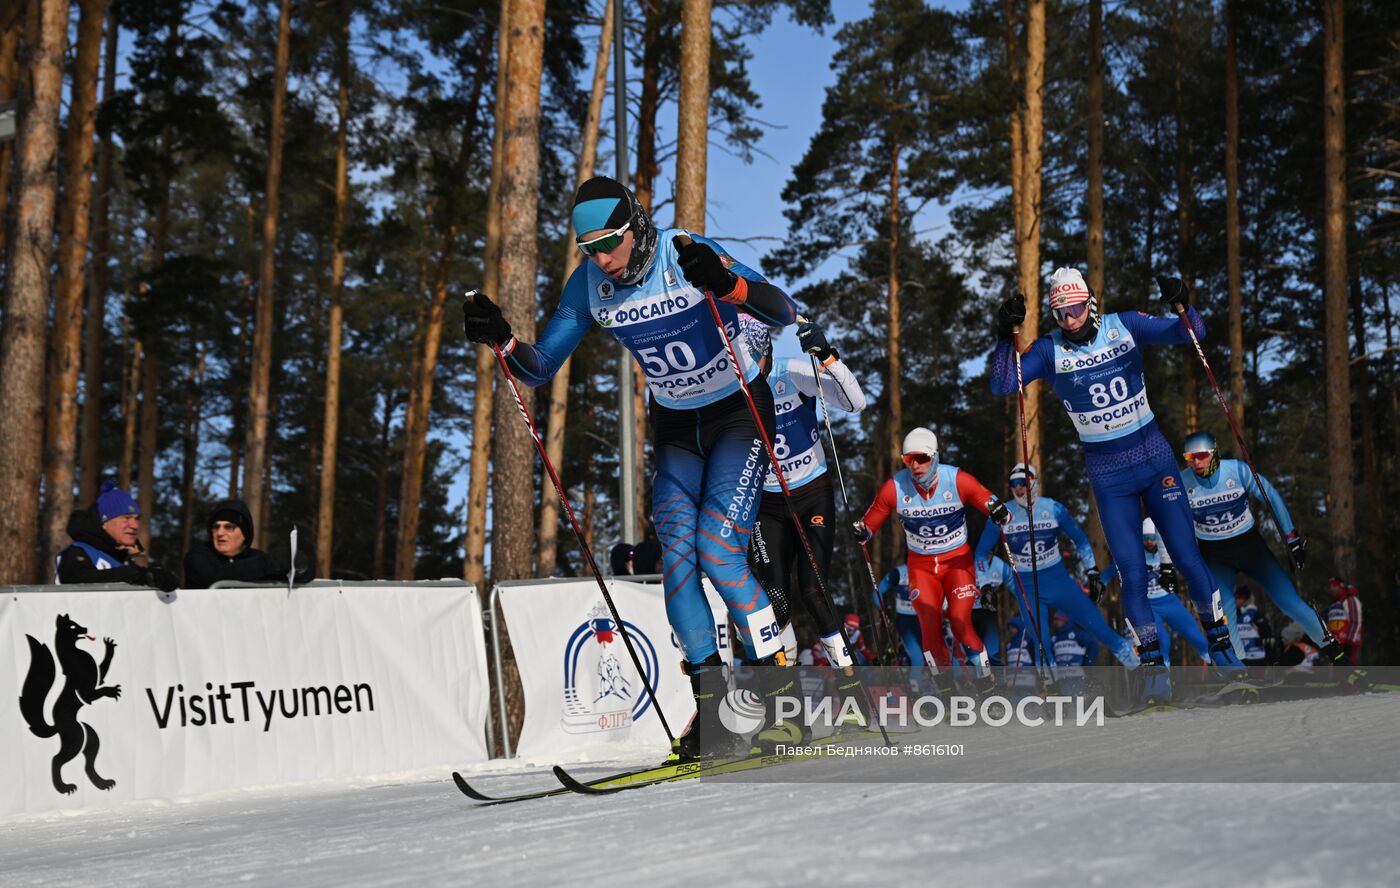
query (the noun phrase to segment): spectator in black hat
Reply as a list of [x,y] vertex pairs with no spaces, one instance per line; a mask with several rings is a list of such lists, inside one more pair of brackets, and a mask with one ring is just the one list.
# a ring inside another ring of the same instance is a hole
[[[281,551],[271,554],[253,547],[254,527],[250,512],[242,500],[230,499],[216,504],[208,519],[208,540],[198,543],[185,555],[184,564],[185,589],[207,588],[220,581],[238,581],[256,583],[285,581],[290,569],[289,552]],[[297,583],[308,581],[311,573],[303,564],[304,555],[298,553]]]
[[610,553],[610,559],[611,575],[616,576],[628,576],[633,574],[633,564],[634,550],[632,544],[621,542],[613,547]]
[[142,516],[139,507],[130,494],[109,480],[102,483],[98,497],[88,508],[72,512],[66,528],[72,543],[58,554],[55,576],[60,584],[99,583],[128,583],[134,585],[156,587],[168,592],[178,587],[178,579],[169,571],[155,564],[142,565],[132,559],[144,553],[139,537]]

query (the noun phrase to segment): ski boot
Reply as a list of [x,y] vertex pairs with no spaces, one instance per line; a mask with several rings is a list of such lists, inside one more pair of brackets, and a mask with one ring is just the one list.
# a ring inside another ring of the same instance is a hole
[[[995,677],[989,668],[982,670],[981,666],[974,666],[977,671],[973,680],[973,684],[977,699],[983,701],[995,695],[997,688]],[[1004,717],[1008,711],[1005,702],[998,700],[993,702],[985,703],[983,710],[988,718],[995,719]]]
[[761,692],[763,709],[763,724],[751,740],[749,754],[773,755],[778,745],[800,745],[803,739],[803,731],[797,721],[778,717],[777,710],[779,699],[799,696],[797,669],[788,666],[785,656],[780,652],[755,664]]
[[1320,650],[1320,659],[1331,664],[1334,677],[1340,676],[1340,682],[1343,687],[1354,692],[1362,692],[1369,689],[1374,683],[1367,671],[1354,666],[1348,659],[1345,649],[1332,637]]
[[[1229,681],[1247,677],[1247,670],[1235,652],[1229,633],[1228,623],[1223,619],[1202,622],[1202,626],[1209,645],[1209,653],[1213,666]],[[1142,660],[1146,664],[1146,657]]]
[[1145,647],[1140,647],[1138,651],[1141,665],[1132,673],[1141,682],[1139,695],[1139,699],[1143,706],[1165,705],[1170,703],[1172,698],[1172,690],[1170,672],[1164,661],[1162,654],[1155,646],[1150,652]]
[[742,738],[728,729],[720,718],[720,707],[730,691],[723,670],[723,664],[718,654],[712,654],[699,664],[682,664],[689,676],[696,708],[696,714],[681,737],[673,742],[672,760],[685,761],[728,757],[743,754]]
[[846,667],[845,671],[837,672],[835,676],[836,703],[837,709],[834,715],[834,733],[839,735],[858,733],[868,729],[872,723],[869,705],[859,678],[855,675],[853,667]]

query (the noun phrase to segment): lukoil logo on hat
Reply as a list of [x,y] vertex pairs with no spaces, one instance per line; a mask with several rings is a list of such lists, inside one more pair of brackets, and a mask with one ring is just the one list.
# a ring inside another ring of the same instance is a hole
[[1051,309],[1059,309],[1090,301],[1090,292],[1081,274],[1077,269],[1063,267],[1056,270],[1051,277],[1052,283],[1049,300]]

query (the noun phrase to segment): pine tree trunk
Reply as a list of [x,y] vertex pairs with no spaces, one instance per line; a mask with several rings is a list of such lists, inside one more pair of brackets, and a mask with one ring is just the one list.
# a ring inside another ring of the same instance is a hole
[[279,197],[285,125],[285,111],[290,47],[291,0],[280,0],[278,39],[274,75],[262,233],[262,251],[254,326],[253,353],[251,364],[243,491],[243,498],[255,519],[261,514],[264,498],[270,493],[263,488],[267,458],[270,393],[273,352],[276,256]]
[[1239,79],[1237,45],[1238,0],[1226,0],[1227,27],[1225,103],[1226,125],[1225,155],[1226,203],[1226,261],[1229,325],[1231,410],[1237,424],[1243,431],[1245,406],[1243,323],[1242,316],[1241,244],[1240,242],[1238,153],[1239,149]]
[[645,3],[645,21],[642,42],[642,87],[638,104],[636,170],[632,185],[639,203],[650,212],[654,203],[654,181],[659,172],[656,144],[656,120],[660,103],[661,55],[662,50],[660,36],[664,6],[659,2]]
[[[19,51],[25,16],[25,0],[5,0],[0,5],[0,103],[7,103],[15,100],[19,93]],[[5,256],[9,199],[14,141],[0,142],[0,256]]]
[[[486,573],[484,554],[494,403],[493,388],[496,370],[494,354],[486,346],[477,346],[476,353],[467,525],[463,576],[485,593]],[[496,79],[491,178],[486,205],[484,276],[483,286],[486,294],[494,298],[499,294],[501,238],[500,188],[503,175],[504,140],[506,115],[506,84],[504,75]],[[509,60],[511,0],[501,0],[499,15],[496,71],[507,72]]]
[[392,454],[392,422],[395,400],[391,391],[387,390],[384,393],[384,407],[381,428],[381,449],[376,488],[375,522],[370,573],[371,579],[379,579],[384,577],[384,558],[386,546],[388,492],[388,480],[390,463]]
[[[105,304],[108,279],[107,268],[110,236],[109,213],[114,154],[111,132],[109,128],[100,133],[97,166],[97,183],[93,199],[91,275],[89,279],[83,375],[84,395],[82,412],[81,471],[79,505],[94,501],[99,488],[101,472],[100,445],[102,438],[102,351],[105,338]],[[114,94],[119,30],[113,10],[107,11],[106,38],[103,61],[103,103],[109,101]]]
[[[1179,246],[1178,265],[1180,275],[1187,288],[1189,302],[1194,303],[1194,190],[1191,172],[1192,143],[1186,131],[1186,119],[1183,74],[1184,64],[1181,29],[1182,8],[1179,1],[1174,4],[1172,25],[1174,72],[1174,107],[1178,238]],[[1193,351],[1182,350],[1183,408],[1184,430],[1189,432],[1200,428],[1197,378],[1195,370],[1196,356]]]
[[[1026,299],[1027,316],[1021,327],[1020,346],[1025,349],[1036,338],[1040,319],[1040,255],[1042,184],[1043,101],[1046,33],[1045,0],[1029,0],[1026,31],[1027,37],[1023,122],[1024,155],[1022,160],[1021,247],[1018,254],[1020,288]],[[1039,464],[1041,447],[1040,408],[1041,383],[1027,385],[1025,402],[1027,433],[1026,445],[1032,464]]]
[[1024,196],[1023,170],[1024,166],[1024,142],[1022,106],[1024,95],[1022,86],[1023,74],[1020,57],[1018,27],[1016,16],[1017,0],[1003,0],[1005,31],[1006,64],[1011,97],[1008,130],[1010,161],[1011,203],[1014,233],[1013,248],[1019,270],[1024,233],[1022,203]]
[[[1372,377],[1367,349],[1365,307],[1359,263],[1349,263],[1350,317],[1357,355],[1355,395],[1361,424],[1362,484],[1361,500],[1366,520],[1364,525],[1367,531],[1362,541],[1369,563],[1368,585],[1379,589],[1383,581],[1379,570],[1383,559],[1381,539],[1383,525],[1379,499],[1380,485],[1373,410],[1374,402],[1371,383]],[[1353,226],[1348,223],[1348,235],[1353,239],[1357,238]]]
[[185,397],[182,433],[182,445],[181,524],[180,528],[181,552],[189,551],[191,544],[196,518],[195,512],[196,498],[195,488],[200,436],[202,390],[206,366],[206,355],[204,342],[195,345],[196,360],[191,366],[189,383]]
[[[576,188],[592,176],[595,166],[603,100],[605,92],[613,26],[613,1],[605,2],[603,21],[596,58],[588,111],[583,130],[583,140],[576,171]],[[551,383],[547,429],[545,440],[547,454],[554,465],[561,466],[563,462],[569,381],[572,359],[563,362]],[[557,497],[542,496],[538,534],[537,572],[541,576],[552,576],[556,573],[560,508]],[[575,247],[572,236],[565,246],[565,266],[563,280],[567,281],[582,262],[582,253]]]
[[887,222],[889,234],[887,257],[888,261],[887,294],[888,307],[887,350],[888,365],[887,378],[889,410],[889,456],[892,467],[900,463],[902,439],[906,432],[902,418],[900,335],[900,290],[899,259],[900,235],[900,146],[896,143],[891,147],[890,188],[887,203]]
[[68,542],[66,527],[73,507],[78,416],[77,388],[82,354],[82,308],[89,232],[98,74],[102,45],[105,0],[80,0],[76,56],[65,153],[64,205],[62,209],[52,332],[49,345],[46,445],[44,455],[44,550],[41,562],[45,579],[51,578],[55,556]]
[[154,513],[156,480],[155,471],[159,411],[158,402],[159,378],[161,363],[158,351],[152,347],[144,352],[141,368],[140,381],[141,398],[138,421],[138,486],[136,499],[141,511],[140,540],[142,548],[149,552]]
[[[500,220],[499,303],[506,319],[520,336],[533,340],[536,302],[540,113],[545,1],[541,0],[512,0],[510,12],[510,45],[503,119],[502,174],[500,181]],[[534,522],[535,452],[531,437],[515,406],[514,398],[505,392],[494,401],[492,497],[492,576],[495,581],[525,578],[532,575]],[[523,698],[508,627],[502,627],[507,714],[516,731],[523,718]]]
[[[538,193],[539,189],[539,137],[545,0],[513,0],[510,21],[510,47],[507,76],[500,196],[501,215],[500,304],[505,317],[522,338],[533,339],[536,303]],[[501,397],[495,402],[495,454],[493,479],[493,575],[497,580],[530,577],[533,565],[534,445],[511,397]]]
[[[138,423],[138,485],[136,497],[142,516],[140,539],[143,548],[149,552],[152,526],[154,519],[159,416],[159,386],[163,360],[160,347],[164,334],[153,325],[158,325],[157,312],[146,305],[146,335],[150,337],[143,351],[140,379],[141,399]],[[149,277],[155,277],[163,266],[168,239],[171,196],[171,174],[168,168],[157,175],[155,216],[152,222],[149,253]],[[143,283],[138,291],[143,301],[149,300],[148,285]],[[169,142],[168,134],[162,136],[160,143],[162,154]]]
[[345,274],[344,233],[346,211],[349,199],[348,172],[348,136],[350,63],[349,40],[352,12],[348,0],[341,0],[342,22],[337,46],[339,74],[337,103],[338,119],[335,182],[335,212],[333,226],[329,314],[319,493],[316,538],[316,576],[328,578],[332,576],[332,564],[340,392],[344,278]]
[[[252,267],[252,245],[255,241],[257,215],[251,194],[245,207],[246,233],[246,243],[248,247],[249,263],[242,275],[243,302],[239,336],[238,368],[251,374],[252,346],[251,328],[256,302],[254,278],[256,269]],[[240,466],[242,455],[242,448],[246,435],[244,426],[247,413],[235,406],[230,412],[230,429],[227,441],[230,456],[228,490],[227,497],[232,499],[240,495]],[[238,372],[230,372],[229,377],[229,396],[231,404],[237,405],[242,385]]]
[[137,426],[139,407],[138,397],[143,359],[143,346],[141,340],[131,336],[129,319],[123,318],[125,352],[127,359],[124,363],[122,386],[122,402],[123,434],[121,455],[118,466],[118,485],[124,490],[130,490],[136,450]]
[[0,341],[0,428],[4,428],[6,459],[0,462],[0,545],[0,583],[22,584],[35,582],[39,574],[39,493],[42,468],[45,348],[57,183],[56,170],[58,131],[69,8],[67,0],[30,0],[40,11],[35,43],[24,47],[23,64],[29,73],[19,100],[23,109],[16,146],[16,203],[6,278],[4,323]]
[[[423,475],[427,452],[427,438],[438,358],[449,290],[449,277],[457,246],[458,218],[460,212],[449,195],[443,202],[444,222],[437,263],[433,278],[431,302],[421,342],[421,353],[416,359],[416,372],[405,419],[405,454],[401,485],[395,577],[409,581],[414,578]],[[463,124],[462,137],[451,182],[465,182],[477,141],[477,108],[489,71],[489,56],[483,47],[467,107],[473,109]]]
[[709,129],[708,111],[710,94],[709,73],[711,49],[712,15],[711,0],[684,0],[682,14],[679,105],[678,112],[678,143],[676,163],[676,192],[675,225],[700,234],[705,232],[708,133]]
[[1089,7],[1089,70],[1087,92],[1088,107],[1087,166],[1088,189],[1087,196],[1087,283],[1098,301],[1100,311],[1106,311],[1103,301],[1105,280],[1103,182],[1103,149],[1104,127],[1103,104],[1103,69],[1102,0],[1090,0]]
[[[1088,118],[1087,161],[1088,165],[1087,226],[1087,282],[1102,312],[1107,311],[1105,303],[1104,207],[1103,202],[1103,151],[1104,129],[1103,98],[1103,19],[1102,0],[1089,0],[1089,21],[1090,63],[1087,96],[1088,100]],[[1108,565],[1110,556],[1095,497],[1090,489],[1088,493],[1088,515],[1085,528],[1098,563]]]
[[1351,393],[1347,323],[1347,292],[1345,91],[1343,69],[1343,0],[1323,0],[1324,146],[1324,293],[1328,491],[1329,534],[1335,566],[1341,577],[1354,578],[1356,566],[1353,464],[1351,429]]

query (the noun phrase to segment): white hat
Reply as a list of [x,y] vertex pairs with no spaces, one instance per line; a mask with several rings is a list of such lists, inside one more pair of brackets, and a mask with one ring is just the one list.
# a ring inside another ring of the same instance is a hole
[[1142,525],[1142,533],[1144,537],[1154,537],[1158,536],[1154,521],[1150,517],[1144,519]]
[[909,432],[904,438],[902,453],[923,453],[936,457],[938,453],[938,442],[935,434],[929,429],[922,427],[917,427]]
[[1091,301],[1090,292],[1081,274],[1076,268],[1062,267],[1055,270],[1051,277],[1052,282],[1049,299],[1050,308],[1054,310]]

